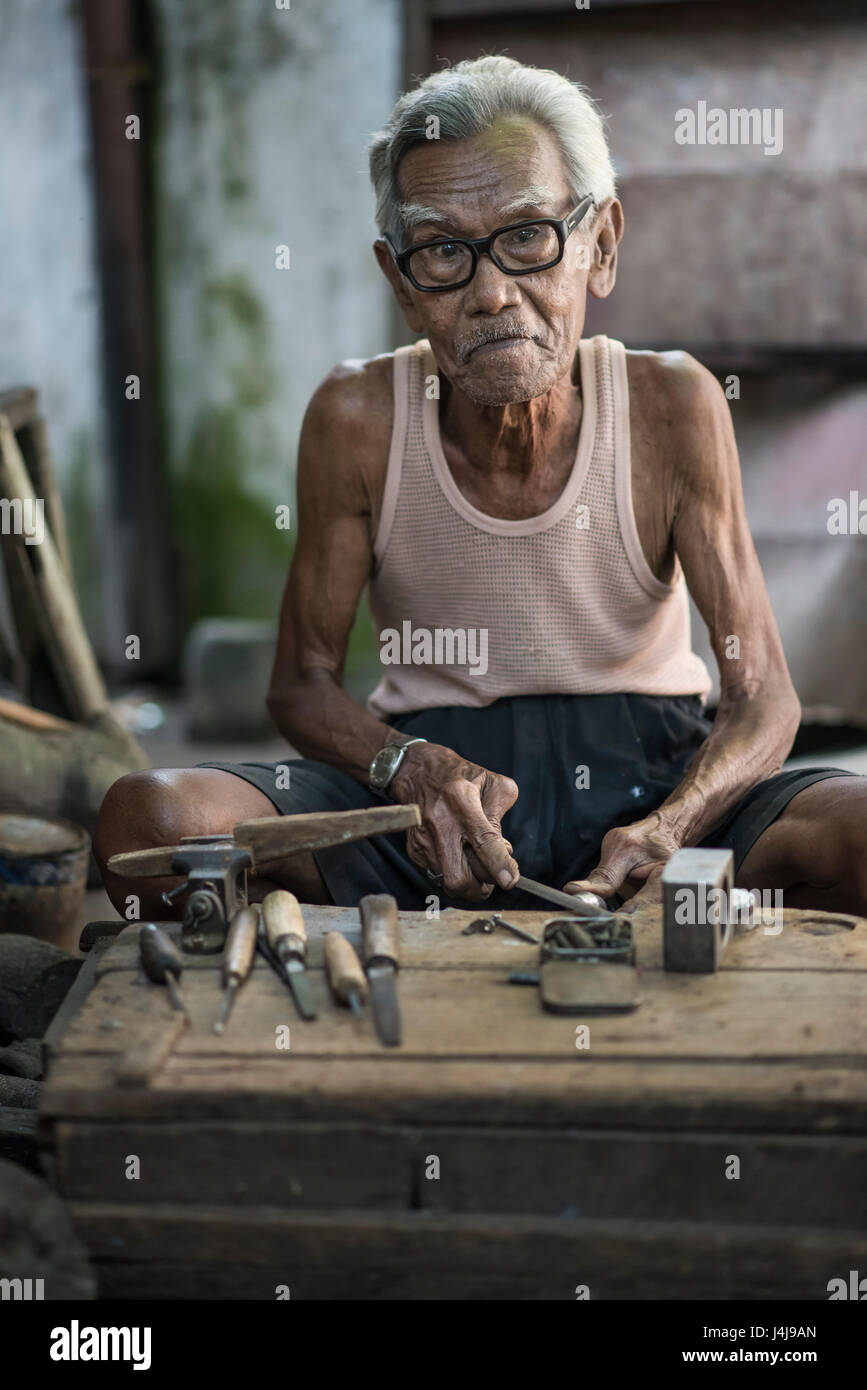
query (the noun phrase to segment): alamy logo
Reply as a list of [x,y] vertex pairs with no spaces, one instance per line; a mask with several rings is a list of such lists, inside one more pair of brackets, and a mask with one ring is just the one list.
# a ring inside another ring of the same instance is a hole
[[695,110],[682,107],[675,112],[675,141],[682,145],[763,145],[765,156],[777,156],[783,150],[783,108],[732,108],[728,110],[715,107],[709,109],[706,101],[698,100]]
[[484,675],[488,668],[488,629],[465,628],[414,628],[409,620],[404,620],[400,632],[395,628],[384,629],[380,634],[380,660],[384,664],[468,665],[472,676]]
[[755,927],[761,920],[765,935],[778,935],[783,929],[783,892],[779,889],[749,890],[733,889],[730,898],[724,888],[710,887],[701,882],[695,890],[685,886],[674,891],[674,921],[679,926],[723,926],[728,923]]
[[0,1278],[0,1300],[25,1301],[39,1301],[44,1300],[44,1279]]
[[850,1270],[848,1283],[842,1278],[833,1278],[826,1285],[830,1301],[848,1300],[867,1301],[867,1278],[859,1278],[858,1270]]
[[147,1327],[108,1327],[80,1326],[79,1320],[73,1319],[69,1327],[57,1326],[51,1332],[50,1358],[56,1361],[132,1361],[134,1370],[148,1370],[151,1364],[151,1329]]
[[45,534],[44,517],[44,499],[23,498],[0,498],[0,532],[5,535],[24,535],[26,545],[37,545],[42,543]]

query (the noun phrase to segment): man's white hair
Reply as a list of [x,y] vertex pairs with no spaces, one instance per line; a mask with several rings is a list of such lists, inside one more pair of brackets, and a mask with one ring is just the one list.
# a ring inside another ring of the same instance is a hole
[[418,87],[401,95],[386,125],[368,140],[370,171],[376,197],[376,221],[381,235],[387,235],[399,247],[405,230],[426,210],[401,204],[397,182],[400,161],[409,149],[428,140],[433,116],[438,121],[438,139],[457,140],[482,133],[504,117],[523,116],[535,120],[551,132],[560,146],[574,206],[587,194],[593,195],[595,209],[615,192],[615,176],[606,141],[602,116],[584,88],[554,71],[532,67],[500,54],[465,60],[428,76]]

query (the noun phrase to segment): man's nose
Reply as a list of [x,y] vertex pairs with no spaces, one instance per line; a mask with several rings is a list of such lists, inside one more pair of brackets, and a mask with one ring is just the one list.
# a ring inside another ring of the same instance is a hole
[[470,311],[493,313],[506,307],[515,306],[521,303],[521,293],[517,278],[506,274],[495,265],[488,254],[482,254],[479,259],[474,277],[467,287],[468,298],[464,306]]

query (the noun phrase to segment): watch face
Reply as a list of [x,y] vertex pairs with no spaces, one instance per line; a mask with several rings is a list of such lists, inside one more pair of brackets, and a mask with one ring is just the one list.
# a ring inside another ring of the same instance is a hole
[[402,751],[402,746],[396,745],[389,745],[384,748],[376,755],[371,766],[370,783],[375,787],[383,787],[387,785],[400,759]]

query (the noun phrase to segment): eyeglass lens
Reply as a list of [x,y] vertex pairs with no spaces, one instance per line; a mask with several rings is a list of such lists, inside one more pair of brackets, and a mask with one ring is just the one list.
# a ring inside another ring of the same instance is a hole
[[[521,271],[544,266],[556,260],[559,253],[559,244],[556,230],[548,224],[530,224],[501,232],[492,243],[492,257],[501,269]],[[423,286],[437,287],[456,283],[467,278],[471,273],[473,261],[471,250],[459,242],[442,242],[431,246],[418,248],[409,259],[409,268],[415,280]]]

